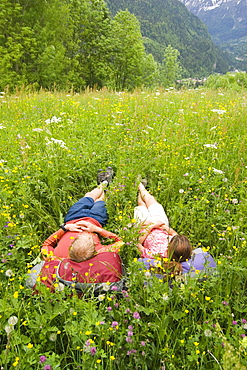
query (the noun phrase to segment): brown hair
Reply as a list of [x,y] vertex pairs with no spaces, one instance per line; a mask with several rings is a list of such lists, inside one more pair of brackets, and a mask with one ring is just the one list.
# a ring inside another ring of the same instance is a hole
[[192,247],[187,237],[186,236],[177,234],[172,239],[168,246],[168,255],[169,261],[163,263],[163,269],[165,270],[165,274],[164,277],[170,276],[171,277],[181,274],[182,270],[182,267],[181,262],[183,262],[187,260],[191,257],[192,251]]
[[186,236],[177,234],[172,239],[168,246],[168,257],[171,261],[175,261],[180,263],[185,261],[189,259],[191,257],[192,249],[190,242]]
[[91,234],[89,233],[83,233],[76,238],[71,245],[70,249],[69,250],[69,258],[73,261],[77,262],[81,262],[87,260],[91,258],[95,255],[95,247],[93,238]]

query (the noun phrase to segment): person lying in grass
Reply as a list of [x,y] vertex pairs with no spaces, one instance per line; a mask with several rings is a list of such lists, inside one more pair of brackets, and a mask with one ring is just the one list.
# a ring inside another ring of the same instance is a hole
[[182,262],[190,258],[192,250],[192,247],[187,237],[179,234],[169,226],[169,221],[162,205],[146,190],[145,186],[146,180],[138,185],[139,192],[138,195],[138,205],[134,210],[134,218],[142,227],[140,234],[138,246],[142,258],[153,258],[156,256],[160,256],[164,258],[171,258],[177,261]]
[[212,272],[216,268],[216,264],[212,256],[201,248],[197,248],[193,250],[191,245],[187,237],[179,234],[169,226],[169,221],[162,205],[157,202],[156,199],[145,189],[146,179],[138,185],[139,192],[138,197],[138,205],[134,210],[134,217],[142,227],[140,234],[138,248],[141,253],[141,258],[137,259],[144,264],[145,268],[151,272],[155,273],[160,279],[168,276],[172,277],[176,275],[187,274],[192,277],[198,276],[202,270],[203,274]]
[[[48,237],[43,244],[41,251],[45,260],[67,258],[69,257],[72,261],[81,262],[89,259],[98,253],[109,251],[118,251],[123,243],[117,235],[102,228],[107,222],[108,216],[104,199],[105,194],[104,189],[112,180],[113,174],[112,167],[108,167],[105,172],[99,170],[97,181],[99,185],[91,191],[86,193],[82,198],[71,207],[65,217],[65,222],[60,229]],[[113,239],[115,243],[105,246],[101,245],[100,237]]]

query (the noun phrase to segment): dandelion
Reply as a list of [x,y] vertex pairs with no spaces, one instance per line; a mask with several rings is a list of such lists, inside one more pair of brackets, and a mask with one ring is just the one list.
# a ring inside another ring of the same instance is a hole
[[12,270],[11,269],[7,269],[9,270],[6,270],[5,274],[7,277],[11,277],[13,274]]
[[15,316],[11,316],[8,320],[8,324],[13,326],[16,325],[17,321],[18,323],[18,318]]
[[229,180],[227,178],[223,178],[222,180],[223,182],[227,182]]
[[9,325],[6,325],[4,329],[7,334],[10,334],[14,329],[14,327]]
[[184,193],[184,189],[179,189],[179,193],[181,194]]
[[207,328],[204,332],[205,337],[211,337],[212,335],[212,331],[208,329]]
[[51,333],[49,337],[49,340],[53,342],[55,342],[57,338],[57,333]]

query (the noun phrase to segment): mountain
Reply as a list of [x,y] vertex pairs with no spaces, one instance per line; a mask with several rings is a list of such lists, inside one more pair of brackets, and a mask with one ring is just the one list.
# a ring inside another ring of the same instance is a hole
[[227,54],[221,51],[218,47],[214,45],[205,25],[198,17],[189,12],[185,5],[178,0],[105,0],[109,8],[114,16],[119,10],[128,10],[136,16],[140,23],[144,42],[147,52],[152,53],[155,59],[160,62],[164,59],[164,50],[170,44],[180,52],[180,61],[186,72],[186,76],[199,77],[211,74],[213,72],[220,72],[224,73],[229,70],[229,60]]
[[238,60],[247,61],[247,0],[180,0],[191,12],[197,16],[206,24],[214,42],[225,50],[229,51],[236,56]]

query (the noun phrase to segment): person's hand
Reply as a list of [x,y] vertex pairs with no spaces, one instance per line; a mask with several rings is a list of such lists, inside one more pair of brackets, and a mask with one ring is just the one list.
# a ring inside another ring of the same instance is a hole
[[96,232],[98,232],[99,229],[100,228],[95,225],[89,222],[81,220],[82,221],[78,221],[75,225],[77,225],[81,231]]
[[144,222],[144,226],[148,228],[150,230],[154,229],[155,228],[159,228],[163,226],[165,224],[161,221],[153,221],[155,222],[150,222],[146,224]]
[[74,232],[80,232],[84,231],[82,229],[78,223],[72,223],[70,224],[66,224],[65,227],[67,231]]

